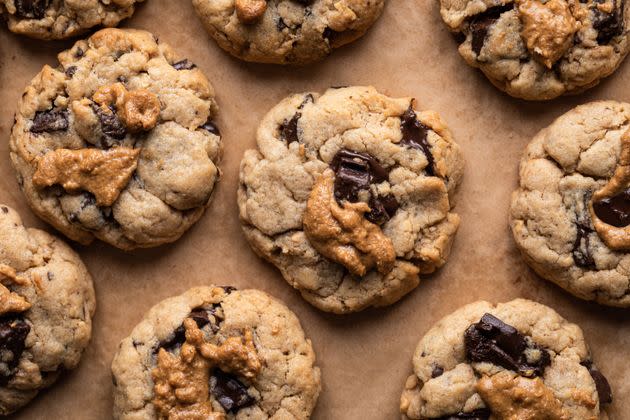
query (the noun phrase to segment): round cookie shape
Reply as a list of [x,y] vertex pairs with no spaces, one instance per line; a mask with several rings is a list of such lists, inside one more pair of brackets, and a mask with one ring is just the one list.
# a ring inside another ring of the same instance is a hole
[[579,106],[560,117],[549,126],[537,134],[528,146],[520,163],[520,186],[513,194],[510,213],[510,225],[517,245],[526,261],[540,276],[557,284],[578,297],[611,306],[630,307],[630,299],[630,171],[630,104],[611,101],[601,101]]
[[481,70],[495,86],[512,96],[529,100],[549,100],[570,92],[577,93],[598,84],[601,79],[613,73],[628,53],[628,20],[630,16],[626,0],[482,0],[440,0],[442,18],[449,28],[461,37],[459,52],[468,64]]
[[205,28],[221,47],[234,56],[246,61],[266,63],[304,65],[320,60],[336,49],[361,37],[379,17],[385,4],[384,0],[194,0],[193,4]]
[[0,204],[0,355],[0,415],[8,415],[25,405],[37,395],[39,391],[53,384],[63,371],[74,369],[79,363],[81,356],[91,337],[92,320],[95,310],[95,296],[91,277],[78,255],[67,245],[57,238],[41,230],[25,228],[18,214],[11,208]]
[[258,254],[275,265],[289,284],[298,289],[307,301],[322,310],[337,313],[356,312],[370,306],[384,306],[395,302],[418,285],[420,274],[431,273],[446,262],[460,219],[452,210],[452,199],[463,172],[463,157],[450,132],[435,112],[414,110],[412,98],[393,99],[379,93],[372,87],[329,88],[324,94],[310,93],[293,95],[282,101],[265,116],[257,132],[258,150],[247,150],[241,163],[238,201],[243,229],[249,243]]
[[158,42],[149,32],[134,30],[104,29],[59,55],[60,67],[45,66],[26,89],[19,103],[10,141],[11,159],[21,187],[33,211],[73,240],[86,244],[97,238],[124,250],[151,247],[175,241],[201,217],[209,203],[220,172],[217,166],[222,148],[219,130],[212,121],[217,111],[213,88],[201,71],[189,60],[178,60],[169,46]]
[[65,39],[79,35],[94,27],[100,26],[109,27],[117,26],[119,22],[131,16],[134,12],[136,4],[145,0],[84,0],[80,1],[72,0],[0,0],[0,10],[7,17],[9,29],[13,32],[42,40]]
[[481,301],[464,306],[436,323],[420,341],[413,356],[413,373],[406,381],[402,395],[400,407],[403,419],[461,419],[488,420],[510,418],[581,420],[592,419],[607,420],[606,406],[612,401],[612,390],[607,380],[594,364],[580,328],[564,319],[549,307],[525,299],[518,299],[510,302],[495,305]]
[[167,299],[154,306],[121,344],[112,364],[114,384],[114,419],[131,419],[200,418],[218,420],[249,418],[264,419],[309,419],[321,389],[319,368],[315,366],[315,357],[310,340],[306,338],[298,319],[285,305],[261,291],[210,286],[194,288],[179,296]]

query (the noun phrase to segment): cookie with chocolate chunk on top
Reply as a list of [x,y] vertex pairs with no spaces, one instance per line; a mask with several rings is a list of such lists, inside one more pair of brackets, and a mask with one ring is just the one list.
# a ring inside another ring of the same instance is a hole
[[361,37],[379,17],[385,5],[385,0],[227,0],[223,1],[207,0],[191,0],[204,26],[220,47],[234,56],[246,61],[269,63],[302,65],[314,62],[322,59],[336,49]]
[[460,54],[468,64],[481,70],[495,86],[513,96],[529,100],[549,100],[567,93],[578,93],[597,84],[616,70],[629,51],[628,26],[630,15],[627,1],[623,0],[454,0],[440,0],[442,18],[449,28],[463,40],[459,47]]
[[513,193],[510,214],[510,225],[517,245],[529,265],[542,277],[555,283],[580,298],[611,306],[630,307],[630,170],[630,104],[611,101],[599,101],[576,107],[559,118],[536,135],[527,148],[521,161],[519,188]]
[[464,306],[441,320],[426,333],[417,346],[412,360],[413,373],[407,378],[401,398],[400,407],[403,419],[472,420],[517,419],[608,420],[607,409],[613,397],[610,385],[605,377],[594,364],[581,329],[563,318],[549,307],[525,299],[518,299],[510,302],[495,305],[481,301]]
[[256,419],[308,419],[316,403],[320,390],[320,370],[315,364],[315,357],[310,340],[306,338],[298,319],[285,305],[261,291],[210,286],[194,288],[179,296],[167,299],[157,304],[121,343],[112,363],[114,386],[114,419],[192,419],[227,420],[247,418]]
[[105,29],[60,54],[58,68],[45,66],[26,89],[19,103],[10,141],[11,159],[21,187],[33,211],[71,239],[88,245],[95,237],[124,250],[151,247],[175,241],[201,217],[209,203],[220,172],[217,166],[221,155],[221,134],[213,121],[217,112],[213,88],[205,76],[190,60],[177,58],[172,49],[146,31]]
[[34,38],[46,40],[57,39],[67,39],[81,34],[94,27],[100,26],[105,27],[112,27],[117,26],[119,22],[131,16],[134,12],[137,3],[141,3],[145,0],[83,0],[79,1],[67,0],[0,0],[0,14],[4,13],[7,18],[9,29],[13,32]]
[[256,252],[276,266],[289,284],[298,289],[307,301],[322,310],[337,313],[356,312],[370,306],[384,306],[395,302],[419,284],[421,275],[433,272],[446,262],[460,219],[453,211],[453,198],[463,172],[463,158],[447,127],[434,111],[415,111],[412,98],[389,98],[370,87],[329,88],[324,94],[311,93],[292,95],[273,108],[263,119],[257,133],[258,150],[247,150],[241,163],[238,197],[241,221],[247,240]]
[[7,206],[0,204],[0,415],[7,415],[19,409],[35,398],[39,391],[52,385],[63,372],[76,368],[91,337],[92,320],[95,310],[95,296],[91,277],[78,255],[62,241],[41,230],[25,228],[18,214]]

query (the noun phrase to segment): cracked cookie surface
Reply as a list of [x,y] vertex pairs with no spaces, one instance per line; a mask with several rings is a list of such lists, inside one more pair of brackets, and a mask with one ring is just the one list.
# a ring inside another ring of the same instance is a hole
[[154,306],[121,344],[112,364],[114,383],[114,419],[200,418],[217,420],[250,418],[261,419],[308,419],[316,403],[320,390],[320,370],[315,365],[315,357],[310,340],[306,338],[297,317],[285,306],[262,291],[209,286],[194,288],[179,296],[167,299]]
[[460,54],[468,64],[481,70],[495,86],[515,97],[531,100],[548,100],[570,92],[580,92],[597,84],[603,78],[613,73],[628,53],[628,20],[630,16],[626,0],[440,0],[442,18],[450,30],[458,34],[463,40],[459,47]]
[[95,297],[91,276],[77,254],[62,241],[41,230],[25,228],[18,214],[11,208],[0,204],[0,356],[0,414],[7,415],[27,404],[42,389],[52,385],[63,371],[74,369],[78,364],[82,354],[89,342],[92,328],[92,317],[95,311]]
[[606,405],[612,401],[612,392],[606,379],[594,365],[580,328],[564,319],[549,307],[522,298],[510,302],[494,305],[487,302],[477,302],[464,306],[441,320],[429,330],[416,347],[413,358],[413,374],[406,380],[400,406],[403,419],[472,419],[479,420],[518,419],[607,420]]
[[436,113],[431,111],[414,111],[411,98],[394,99],[381,94],[371,87],[331,88],[323,94],[311,93],[290,96],[272,109],[263,119],[257,133],[258,150],[247,150],[241,163],[238,201],[243,229],[250,244],[256,252],[276,266],[289,284],[298,289],[306,300],[322,310],[339,313],[355,312],[370,306],[384,306],[395,302],[419,284],[421,274],[431,273],[446,262],[460,219],[452,210],[452,199],[463,172],[463,158],[449,131]]
[[630,305],[630,194],[623,194],[630,186],[630,104],[611,101],[599,101],[580,106],[568,112],[537,134],[527,148],[520,164],[520,188],[513,193],[510,214],[510,223],[516,243],[528,264],[542,277],[552,281],[578,297],[608,305],[626,307]]
[[231,54],[243,60],[267,63],[304,65],[322,59],[335,49],[360,38],[379,17],[386,0],[193,0],[193,4],[202,22],[210,34],[222,48]]
[[213,88],[201,71],[190,60],[178,60],[168,45],[159,42],[148,32],[133,30],[104,29],[59,55],[60,67],[45,66],[26,89],[20,101],[10,141],[11,159],[21,187],[32,209],[41,217],[73,240],[86,244],[97,238],[123,249],[156,246],[176,240],[201,217],[209,202],[220,172],[217,166],[221,153],[220,130],[211,122],[217,111]]
[[7,17],[9,29],[13,32],[44,40],[55,39],[64,39],[79,35],[94,27],[100,26],[111,27],[116,26],[122,20],[129,17],[133,14],[136,4],[145,0],[0,0],[0,12],[4,12]]

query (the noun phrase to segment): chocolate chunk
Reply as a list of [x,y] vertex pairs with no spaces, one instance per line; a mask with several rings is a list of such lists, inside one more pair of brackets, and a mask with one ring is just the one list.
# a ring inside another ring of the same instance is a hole
[[1,207],[0,208],[1,209],[3,213],[7,214],[9,211],[7,207],[3,206]]
[[607,404],[612,403],[613,399],[612,390],[608,381],[602,373],[597,369],[593,365],[591,361],[587,361],[580,363],[587,368],[591,376],[595,383],[599,398],[600,404]]
[[[172,337],[165,341],[159,343],[156,353],[159,348],[163,348],[168,351],[172,352],[181,346],[186,340],[185,332],[186,332],[184,325],[183,324],[178,327],[175,330]],[[207,310],[200,308],[192,310],[188,317],[193,319],[197,323],[198,328],[202,328],[210,322]]]
[[[619,8],[616,0],[611,0],[613,5],[613,9],[612,13],[606,13],[600,10],[596,6],[593,10],[593,28],[598,31],[597,40],[598,44],[603,45],[608,44],[614,37],[622,34],[624,29],[624,24],[623,13],[624,5],[622,0]],[[604,0],[600,0],[595,3],[604,3]]]
[[221,136],[220,131],[218,127],[214,122],[209,119],[209,120],[200,127],[201,128],[217,136]]
[[44,18],[46,9],[50,5],[50,0],[15,0],[16,13],[18,17],[24,18],[33,19],[40,19]]
[[344,149],[341,149],[334,157],[331,164],[331,168],[335,171],[334,194],[338,202],[346,200],[352,202],[358,201],[358,193],[362,190],[368,190],[372,180],[369,161],[374,158],[367,154],[359,153]]
[[436,365],[435,365],[432,370],[431,376],[432,378],[436,378],[440,376],[444,373],[444,368],[440,366]]
[[422,150],[426,157],[428,162],[426,169],[427,174],[431,176],[435,176],[434,165],[434,160],[428,140],[427,136],[429,128],[418,121],[412,106],[410,105],[406,112],[401,117],[401,123],[402,139],[400,143],[411,148]]
[[[535,344],[530,342],[513,327],[507,324],[490,314],[485,314],[478,323],[472,325],[465,331],[465,342],[467,357],[474,362],[489,362],[517,372],[521,375],[528,377],[541,376],[546,368],[551,362],[549,353]],[[538,360],[528,361],[525,353],[526,349],[539,350],[540,356]]]
[[225,292],[227,294],[231,294],[233,292],[237,290],[237,288],[232,286],[220,286]]
[[194,63],[187,59],[185,59],[172,64],[172,65],[175,69],[179,71],[182,70],[189,70],[193,69],[197,67]]
[[593,231],[588,227],[581,224],[576,224],[577,233],[572,252],[573,258],[576,264],[577,265],[584,268],[595,268],[596,264],[590,252],[590,240],[589,236]]
[[461,419],[474,420],[489,420],[491,413],[490,409],[482,408],[481,409],[477,409],[470,412],[461,412],[457,414],[445,416],[441,417],[435,420],[457,420]]
[[472,37],[471,46],[476,55],[478,56],[483,46],[489,29],[498,19],[502,13],[513,9],[513,4],[509,4],[507,5],[492,7],[481,13],[473,17],[470,24],[470,30]]
[[299,142],[298,123],[299,119],[302,117],[302,113],[298,111],[303,109],[305,105],[309,103],[314,102],[314,98],[311,94],[307,94],[304,99],[302,103],[298,106],[298,110],[290,120],[284,120],[280,127],[280,135],[281,139],[285,141],[289,144],[293,142]]
[[104,142],[107,147],[113,146],[116,142],[112,142],[111,139],[120,140],[124,139],[127,133],[124,125],[117,115],[113,106],[109,106],[109,112],[105,111],[97,105],[93,104],[92,108],[97,115],[101,124],[101,129],[106,138]]
[[0,384],[5,385],[13,375],[18,364],[25,347],[25,341],[30,331],[30,325],[24,321],[21,317],[11,316],[0,318],[0,355],[1,357],[0,366],[2,366],[0,377]]
[[285,28],[289,28],[288,27],[282,17],[279,17],[277,21],[276,22],[276,27],[279,32],[282,32]]
[[617,227],[625,227],[630,225],[630,188],[629,188],[619,194],[593,203],[593,209],[598,218],[607,224]]
[[68,111],[64,109],[65,110],[50,109],[52,110],[36,112],[30,131],[34,133],[41,133],[67,130],[69,125],[68,118]]
[[70,66],[65,70],[65,74],[70,78],[72,78],[76,72],[77,68],[77,66]]
[[370,222],[381,225],[392,218],[399,208],[399,203],[393,195],[389,194],[390,195],[383,196],[371,197],[369,202],[370,212],[364,215]]
[[250,406],[255,403],[256,399],[249,395],[247,391],[247,387],[235,377],[216,368],[212,374],[210,380],[210,389],[212,394],[227,412],[235,413],[245,407]]

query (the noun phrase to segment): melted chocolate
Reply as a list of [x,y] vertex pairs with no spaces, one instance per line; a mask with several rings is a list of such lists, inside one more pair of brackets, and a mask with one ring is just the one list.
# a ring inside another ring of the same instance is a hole
[[470,29],[472,36],[472,41],[471,46],[476,55],[478,56],[485,42],[489,28],[496,22],[502,13],[513,9],[513,4],[508,4],[508,5],[492,7],[488,9],[484,12],[477,15],[471,20]]
[[471,420],[489,420],[491,413],[490,409],[483,408],[481,409],[474,410],[471,412],[461,412],[453,415],[449,415],[438,418],[435,420],[458,420],[462,419]]
[[[603,45],[608,44],[614,37],[622,34],[624,30],[624,2],[622,0],[619,8],[617,5],[617,0],[611,0],[613,5],[613,9],[612,13],[606,13],[600,10],[596,7],[593,8],[593,28],[598,31],[597,40],[598,44]],[[596,1],[596,3],[604,3],[604,1]]]
[[591,376],[595,383],[599,398],[600,404],[607,404],[612,403],[613,399],[612,390],[608,381],[602,373],[594,367],[591,361],[587,361],[580,363],[588,369]]
[[247,387],[235,377],[216,368],[212,374],[210,380],[210,391],[213,395],[227,412],[235,413],[242,408],[250,406],[256,402],[255,398],[249,395],[247,391]]
[[68,110],[63,110],[52,109],[47,111],[42,111],[36,112],[30,131],[33,133],[43,133],[68,130],[67,129],[69,125],[68,118]]
[[6,366],[0,375],[0,385],[5,385],[12,377],[18,364],[25,347],[25,341],[30,331],[30,325],[24,321],[23,317],[15,316],[0,317],[0,353],[4,356],[0,364]]
[[434,165],[434,160],[428,140],[427,136],[429,129],[417,120],[417,116],[414,111],[411,105],[401,117],[401,123],[402,139],[400,143],[411,148],[422,150],[426,157],[428,162],[426,169],[427,174],[431,176],[435,176]]
[[298,110],[290,120],[284,120],[280,127],[280,137],[289,144],[293,142],[299,142],[298,123],[302,115],[301,111],[305,105],[314,101],[314,97],[310,94],[307,94],[302,102],[298,108]]
[[593,203],[593,209],[598,218],[605,223],[613,226],[622,228],[630,225],[630,188],[629,188],[619,194]]

